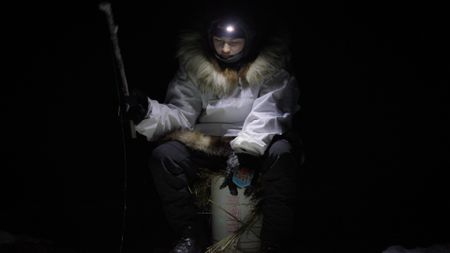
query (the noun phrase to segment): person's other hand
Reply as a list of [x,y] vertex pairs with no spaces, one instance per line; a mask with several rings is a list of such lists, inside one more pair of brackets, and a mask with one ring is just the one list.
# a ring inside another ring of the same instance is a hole
[[243,153],[239,153],[237,154],[233,152],[227,159],[227,164],[226,173],[224,181],[220,187],[222,189],[227,186],[228,186],[231,195],[238,195],[237,188],[245,188],[244,195],[249,196],[254,192],[257,179],[257,175],[260,164],[258,157],[251,155]]
[[261,165],[260,158],[256,156],[245,153],[238,153],[237,156],[239,161],[240,167],[238,171],[234,174],[233,179],[234,183],[240,187],[245,188],[244,195],[249,196],[255,192],[259,169]]

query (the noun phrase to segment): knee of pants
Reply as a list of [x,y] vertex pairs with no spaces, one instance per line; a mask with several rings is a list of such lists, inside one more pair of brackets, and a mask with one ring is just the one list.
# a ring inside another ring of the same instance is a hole
[[291,142],[291,141],[285,138],[281,138],[273,141],[273,142],[269,147],[266,152],[265,156],[266,156],[268,161],[272,162],[276,161],[279,157],[283,155],[292,156],[294,161],[300,166],[304,165],[305,159],[305,153],[303,145],[299,140]]
[[272,162],[276,161],[281,155],[286,154],[292,154],[293,150],[292,146],[288,140],[284,139],[280,139],[275,141],[268,147],[268,148],[265,155],[267,159],[268,160]]
[[285,139],[279,139],[271,144],[267,150],[264,158],[263,167],[263,171],[267,171],[274,167],[279,167],[282,163],[284,166],[287,162],[291,165],[286,167],[291,168],[297,164],[297,162],[291,163],[296,160],[293,148],[289,141]]
[[151,156],[149,162],[149,166],[152,174],[170,173],[168,174],[179,177],[183,174],[187,174],[187,176],[195,176],[195,170],[193,165],[190,161],[189,156],[189,150],[182,144],[176,141],[169,141],[158,146],[152,151]]
[[294,190],[297,179],[298,171],[300,170],[300,166],[298,162],[295,154],[291,145],[287,140],[282,139],[274,142],[269,148],[265,156],[265,160],[263,163],[261,181],[264,187],[269,191],[279,191],[283,192],[285,191],[289,192]]

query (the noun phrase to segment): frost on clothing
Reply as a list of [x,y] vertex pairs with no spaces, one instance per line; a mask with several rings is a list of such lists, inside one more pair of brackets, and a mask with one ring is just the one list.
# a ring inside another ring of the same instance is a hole
[[249,63],[238,72],[220,69],[202,48],[197,35],[184,36],[183,44],[178,53],[180,64],[180,69],[169,85],[164,103],[149,99],[150,114],[135,128],[139,133],[145,135],[148,140],[155,140],[168,133],[180,129],[188,129],[198,131],[207,135],[235,137],[230,143],[233,150],[262,156],[274,136],[282,134],[290,127],[293,114],[299,110],[297,102],[299,94],[296,79],[283,68],[287,56],[283,56],[286,52],[282,46],[276,46],[266,47],[253,62]]

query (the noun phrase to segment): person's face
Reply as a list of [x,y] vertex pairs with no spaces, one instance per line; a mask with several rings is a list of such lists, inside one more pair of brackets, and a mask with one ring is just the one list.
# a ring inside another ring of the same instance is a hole
[[221,37],[213,36],[213,42],[215,50],[217,54],[224,58],[228,58],[241,52],[243,49],[245,45],[245,39],[241,38],[233,38]]

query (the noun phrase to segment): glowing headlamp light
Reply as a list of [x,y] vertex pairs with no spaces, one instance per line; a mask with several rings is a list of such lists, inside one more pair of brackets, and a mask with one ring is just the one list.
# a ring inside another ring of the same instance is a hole
[[246,37],[244,32],[241,27],[240,27],[232,22],[226,22],[228,23],[223,22],[225,23],[219,23],[214,26],[211,32],[213,36],[223,37],[240,38],[244,38]]
[[226,31],[230,33],[234,32],[235,30],[234,26],[230,25],[227,25],[226,27]]

